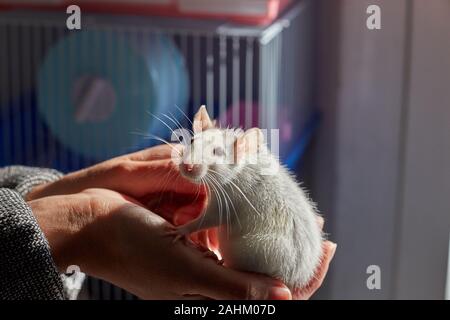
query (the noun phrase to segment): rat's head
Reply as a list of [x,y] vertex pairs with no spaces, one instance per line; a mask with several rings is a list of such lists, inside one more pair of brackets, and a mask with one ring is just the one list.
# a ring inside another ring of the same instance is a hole
[[223,129],[215,127],[207,112],[206,108],[202,106],[195,116],[193,124],[193,130],[194,134],[189,144],[186,144],[182,152],[182,161],[180,164],[180,170],[181,174],[190,180],[196,182],[206,181],[212,184],[225,184],[234,178],[238,172],[242,169],[242,165],[248,156],[256,154],[263,140],[261,131],[256,128],[250,129],[245,132],[239,129]]

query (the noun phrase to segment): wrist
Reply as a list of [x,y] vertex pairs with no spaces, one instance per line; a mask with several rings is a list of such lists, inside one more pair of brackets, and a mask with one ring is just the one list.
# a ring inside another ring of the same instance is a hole
[[96,273],[96,266],[101,258],[100,253],[106,254],[102,247],[102,240],[101,229],[97,227],[99,217],[97,212],[93,210],[91,200],[89,195],[79,194],[74,195],[54,196],[39,199],[28,202],[49,244],[53,259],[57,267],[60,272],[65,272],[68,266],[73,265],[79,266],[80,270],[89,274]]

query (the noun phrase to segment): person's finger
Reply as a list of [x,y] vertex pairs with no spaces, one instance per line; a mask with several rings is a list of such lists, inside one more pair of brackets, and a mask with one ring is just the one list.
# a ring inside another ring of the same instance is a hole
[[198,233],[193,233],[188,236],[191,241],[196,244],[199,243],[198,237]]
[[317,222],[321,230],[322,228],[323,230],[324,222],[324,218],[321,216],[317,216]]
[[124,200],[139,206],[143,206],[143,205],[140,201],[129,196],[118,192],[107,189],[97,188],[89,188],[91,189],[86,189],[77,194],[83,194],[90,195],[94,197],[100,197],[104,200],[106,201],[117,200]]
[[151,211],[157,214],[165,219],[169,221],[176,226],[179,226],[185,224],[190,221],[202,211],[197,204],[191,204],[181,205],[173,203],[165,202],[160,203],[156,203],[154,207],[146,207]]
[[126,155],[126,158],[136,161],[148,161],[166,159],[170,159],[174,151],[175,153],[180,152],[182,146],[179,144],[174,144],[176,143],[168,145],[164,144],[149,148],[139,151]]
[[149,194],[149,193],[166,192],[170,192],[190,194],[196,194],[198,193],[207,194],[206,187],[202,184],[191,182],[180,174],[178,166],[168,158],[160,160],[137,162],[133,163],[129,173],[127,173],[127,177],[128,181],[123,182],[123,184],[131,184],[132,189],[140,189],[142,193]]
[[195,232],[189,235],[189,239],[194,243],[199,246],[213,252],[219,257],[220,253],[218,249],[218,245],[217,232],[214,231],[218,228],[211,228],[211,229],[199,231],[200,232]]
[[210,247],[210,250],[214,251],[218,250],[219,246],[218,233],[218,228],[212,228],[207,230],[208,234]]
[[207,195],[199,191],[196,194],[190,193],[161,192],[149,194],[139,198],[142,203],[146,204],[148,208],[152,208],[161,207],[165,209],[168,208],[179,209],[185,206],[197,205],[201,207],[204,207],[207,200]]
[[185,224],[198,216],[203,212],[207,204],[206,195],[198,194],[199,195],[189,194],[164,193],[160,194],[151,194],[139,199],[149,210],[161,216],[175,225]]
[[198,259],[195,273],[193,274],[195,286],[196,294],[209,297],[215,299],[246,299],[255,300],[259,299],[270,300],[290,300],[292,297],[290,290],[281,282],[262,275],[237,271],[230,268],[224,267],[219,265],[210,259]]
[[[196,232],[189,235],[188,236],[187,241],[185,241],[185,244],[193,247],[198,250],[204,254],[204,257],[208,257],[213,254],[216,254],[210,250],[203,242],[199,240],[201,236],[201,234],[206,231],[199,231],[201,232]],[[216,257],[217,259],[217,254]]]
[[137,198],[140,198],[151,194],[172,192],[182,194],[207,194],[206,186],[202,184],[191,182],[180,174],[178,166],[169,159],[144,162],[131,162],[126,164],[126,166],[121,166],[118,176],[110,176],[108,188],[132,195]]
[[322,228],[323,230],[324,224],[325,222],[323,217],[321,216],[317,216],[317,222],[321,230]]
[[206,248],[211,249],[210,246],[210,244],[208,230],[205,230],[198,232],[198,237],[197,239],[198,243]]
[[316,272],[316,280],[312,283],[315,285],[311,286],[315,289],[316,289],[321,285],[327,273],[330,263],[334,256],[337,248],[337,244],[330,241],[325,241],[323,245],[324,249],[323,248],[324,254],[323,252],[322,262]]
[[300,299],[304,300],[309,299],[322,284],[324,279],[326,275],[331,261],[334,256],[337,246],[337,244],[326,240],[323,244],[323,255],[321,263],[316,271],[315,275],[313,279],[305,288],[301,288],[294,290],[293,295],[295,299]]

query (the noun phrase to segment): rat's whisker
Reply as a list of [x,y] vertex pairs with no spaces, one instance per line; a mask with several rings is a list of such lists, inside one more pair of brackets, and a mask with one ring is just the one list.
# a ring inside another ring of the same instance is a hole
[[136,135],[143,137],[145,137],[149,134],[146,132],[140,132],[136,131],[133,131],[129,132],[129,134]]
[[[181,133],[183,133],[183,131],[188,131],[190,135],[190,136],[188,139],[193,136],[193,132],[189,129],[187,129],[180,127],[180,123],[175,121],[172,117],[170,117],[166,114],[161,114],[165,117],[171,121],[177,128],[176,130],[180,130]],[[182,143],[185,141],[181,141],[178,135],[176,135],[177,140],[181,143]],[[175,134],[174,130],[173,132],[172,130],[172,134]],[[183,138],[186,139],[186,136],[185,138],[183,134]]]
[[206,175],[204,179],[210,183],[209,185],[213,190],[213,191],[216,196],[217,202],[219,209],[218,207],[219,215],[219,221],[221,225],[222,223],[222,200],[219,193],[218,192],[214,184],[210,179],[211,178]]
[[179,129],[182,130],[188,131],[191,137],[195,136],[194,135],[194,134],[193,130],[185,128],[184,128],[177,118],[170,112],[169,113],[173,119]]
[[164,175],[164,179],[160,183],[159,187],[161,187],[161,192],[159,197],[158,204],[159,205],[161,204],[162,198],[166,189],[168,185],[168,180],[169,182],[172,178],[172,173],[174,173],[174,169],[173,168],[169,168],[171,169]]
[[177,153],[177,155],[181,157],[181,152],[177,149],[169,142],[161,137],[155,135],[150,133],[146,133],[135,131],[133,131],[129,133],[132,134],[136,135],[149,139],[150,139],[159,141],[167,145],[173,150]]
[[158,136],[151,134],[146,134],[145,136],[146,138],[156,140],[161,142],[167,145],[171,148],[176,152],[178,156],[180,156],[182,155],[180,151],[181,150],[179,150],[173,146],[173,144],[162,138]]
[[[177,129],[184,130],[189,130],[181,127],[180,128],[180,123],[176,121],[171,117],[164,113],[163,115],[162,113],[162,115],[173,123],[177,128]],[[172,133],[174,132],[173,130]]]
[[[237,190],[244,198],[255,212],[260,216],[263,216],[259,212],[253,205],[244,193],[233,181],[229,180],[228,183],[229,183],[237,189]],[[207,169],[210,171],[226,179],[227,177],[220,173],[212,169]]]
[[[171,135],[174,135],[174,131],[171,126],[170,126],[163,120],[159,117],[154,114],[150,113],[148,113],[156,119],[160,121],[163,125],[167,127],[171,133]],[[175,135],[177,138],[179,143],[181,143],[181,142],[178,136],[176,135]]]
[[173,113],[169,111],[168,113],[177,124],[177,128],[181,130],[186,129],[183,126],[174,115]]
[[220,183],[215,177],[211,176],[212,179],[216,181],[216,183],[221,191],[224,197],[227,201],[226,202],[227,206],[227,210],[229,217],[229,223],[230,223],[228,227],[228,236],[230,233],[231,223],[231,209],[229,206],[230,204],[232,208],[239,226],[241,229],[242,227],[239,217],[237,213],[236,209],[232,200],[228,194],[228,192]]
[[218,185],[218,189],[219,189],[224,198],[226,212],[227,230],[227,237],[229,237],[231,229],[231,214],[227,199],[226,194],[223,189],[218,182],[215,183]]
[[193,126],[193,123],[189,118],[184,111],[175,104],[175,106],[182,114],[188,121],[191,126]]
[[[190,203],[193,204],[197,201],[200,194],[201,189],[201,185],[199,184],[197,187],[196,195],[192,202]],[[201,180],[202,184],[204,184],[202,178]]]
[[224,189],[224,193],[225,195],[228,199],[233,209],[233,211],[235,215],[237,221],[240,228],[242,228],[242,226],[240,222],[239,215],[231,198],[229,194],[228,196],[228,192]]
[[[240,227],[242,228],[239,217],[237,213],[236,209],[232,200],[228,194],[227,190],[222,186],[220,186],[220,187],[225,198],[228,199],[227,204],[231,205],[232,208],[239,226]],[[231,210],[232,209],[228,208],[230,219],[231,221]],[[216,179],[217,183],[218,184],[220,185],[219,181],[215,178],[213,179]]]
[[211,189],[208,183],[205,179],[201,178],[201,182],[204,183],[204,184],[206,187],[208,199],[211,199]]
[[217,186],[221,191],[225,199],[229,201],[227,201],[226,202],[227,206],[231,219],[231,210],[228,206],[228,202],[231,206],[235,215],[237,221],[240,227],[242,228],[239,217],[233,202],[227,191],[213,175],[209,175],[210,179],[214,181]]
[[220,193],[219,192],[216,185],[214,183],[210,178],[210,177],[205,176],[205,178],[207,178],[210,183],[212,188],[213,188],[214,192],[216,195],[218,202],[218,207],[220,215],[220,221],[222,221],[223,211],[223,200]]
[[[208,180],[206,176],[199,179],[203,182],[204,182],[207,187],[208,193],[208,198],[211,199],[211,193],[213,193],[217,199],[217,195],[215,191]],[[221,214],[219,209],[219,221],[221,221]]]

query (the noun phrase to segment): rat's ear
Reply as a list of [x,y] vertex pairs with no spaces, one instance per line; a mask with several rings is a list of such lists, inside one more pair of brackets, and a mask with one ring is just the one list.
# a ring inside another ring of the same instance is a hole
[[210,118],[205,106],[203,105],[202,105],[197,113],[195,114],[193,124],[193,129],[194,133],[197,133],[214,127],[214,123]]
[[238,161],[246,154],[256,154],[260,148],[264,141],[264,136],[262,132],[259,128],[250,128],[243,134],[236,139],[235,146],[235,156]]

